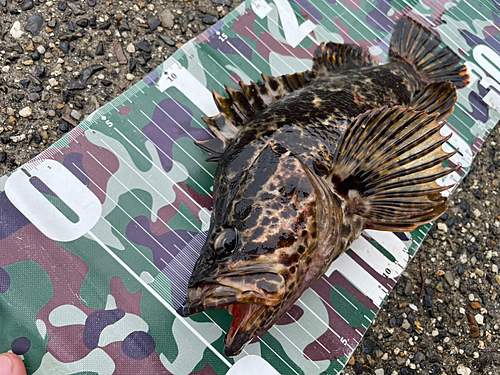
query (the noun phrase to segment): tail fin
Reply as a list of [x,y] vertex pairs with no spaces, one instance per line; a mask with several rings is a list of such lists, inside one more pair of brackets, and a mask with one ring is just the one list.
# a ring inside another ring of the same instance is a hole
[[449,82],[458,89],[467,86],[469,79],[466,66],[460,64],[461,60],[449,47],[439,48],[441,41],[438,37],[434,36],[429,30],[417,22],[404,15],[396,24],[391,40],[390,49],[390,57],[392,62],[401,59],[413,66],[419,75],[422,81],[428,84],[436,82]]

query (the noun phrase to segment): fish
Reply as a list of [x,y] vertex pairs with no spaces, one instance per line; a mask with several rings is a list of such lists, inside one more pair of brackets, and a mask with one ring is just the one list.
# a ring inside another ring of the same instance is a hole
[[202,118],[216,137],[197,144],[211,154],[208,160],[218,163],[214,178],[213,209],[207,237],[190,277],[183,312],[186,316],[216,309],[225,309],[234,317],[225,337],[224,355],[237,356],[247,344],[270,329],[365,229],[399,232],[410,231],[439,217],[447,209],[448,201],[443,193],[454,185],[440,186],[436,181],[460,167],[446,168],[442,165],[458,151],[446,153],[441,146],[451,137],[440,133],[457,100],[456,90],[467,86],[469,79],[467,69],[456,54],[428,29],[406,15],[397,21],[391,38],[388,64],[381,65],[360,46],[330,42],[320,44],[314,53],[312,70],[274,77],[262,74],[262,82],[239,83],[238,90],[226,86],[227,97],[212,92],[220,114]]

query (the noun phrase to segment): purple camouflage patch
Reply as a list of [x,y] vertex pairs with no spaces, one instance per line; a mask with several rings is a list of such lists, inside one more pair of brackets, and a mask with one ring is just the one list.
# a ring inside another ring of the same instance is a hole
[[142,360],[147,358],[154,352],[156,345],[154,339],[147,332],[141,331],[136,331],[131,333],[124,339],[122,343],[121,348],[124,354],[133,359],[138,360]]
[[6,270],[0,267],[0,293],[4,293],[9,289],[11,282],[10,276],[8,274]]
[[89,315],[86,320],[83,335],[83,341],[86,347],[91,350],[96,348],[98,345],[100,335],[103,329],[109,325],[113,324],[124,317],[125,313],[123,309],[116,309],[112,310],[102,310],[96,311]]

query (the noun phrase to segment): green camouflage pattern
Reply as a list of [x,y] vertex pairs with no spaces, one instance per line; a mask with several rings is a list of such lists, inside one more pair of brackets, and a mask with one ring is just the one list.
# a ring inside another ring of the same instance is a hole
[[232,319],[226,311],[213,311],[186,318],[181,313],[188,279],[208,229],[212,205],[212,188],[215,163],[204,162],[208,155],[192,142],[213,137],[200,118],[218,113],[210,90],[224,95],[224,83],[235,89],[238,81],[260,80],[260,74],[277,75],[310,69],[312,53],[321,41],[356,43],[370,52],[380,63],[387,62],[390,36],[396,20],[404,13],[430,28],[465,61],[472,79],[468,87],[458,91],[458,103],[443,132],[453,134],[445,150],[461,149],[448,163],[462,167],[439,183],[459,182],[466,174],[475,155],[499,119],[500,96],[500,28],[500,2],[432,0],[329,0],[321,1],[301,0],[248,0],[229,15],[183,47],[142,81],[91,115],[63,139],[25,165],[0,179],[0,352],[11,351],[23,357],[29,374],[216,374],[237,373],[240,365],[262,366],[261,374],[339,374],[431,226],[423,226],[411,233],[397,234],[367,230],[332,266],[267,334],[249,344],[239,356],[227,359],[223,354],[223,339]]

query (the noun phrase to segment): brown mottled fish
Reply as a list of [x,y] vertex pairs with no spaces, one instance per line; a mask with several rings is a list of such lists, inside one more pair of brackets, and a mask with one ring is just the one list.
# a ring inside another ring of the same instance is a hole
[[188,315],[215,309],[227,309],[234,317],[226,336],[224,353],[228,356],[238,355],[247,343],[276,323],[301,295],[359,235],[364,228],[391,231],[410,231],[439,217],[447,209],[447,199],[440,194],[452,186],[438,186],[435,180],[452,172],[441,165],[455,153],[445,153],[441,147],[449,138],[440,134],[445,118],[452,113],[456,99],[456,89],[465,87],[469,79],[466,68],[448,47],[440,48],[441,41],[426,28],[406,16],[397,21],[390,45],[390,63],[381,66],[366,52],[358,46],[333,43],[321,44],[315,53],[313,70],[277,77],[264,76],[261,83],[240,84],[239,90],[226,87],[229,99],[213,93],[221,114],[204,119],[217,138],[200,144],[218,164],[214,184],[214,205],[208,237],[190,279],[184,313]]

